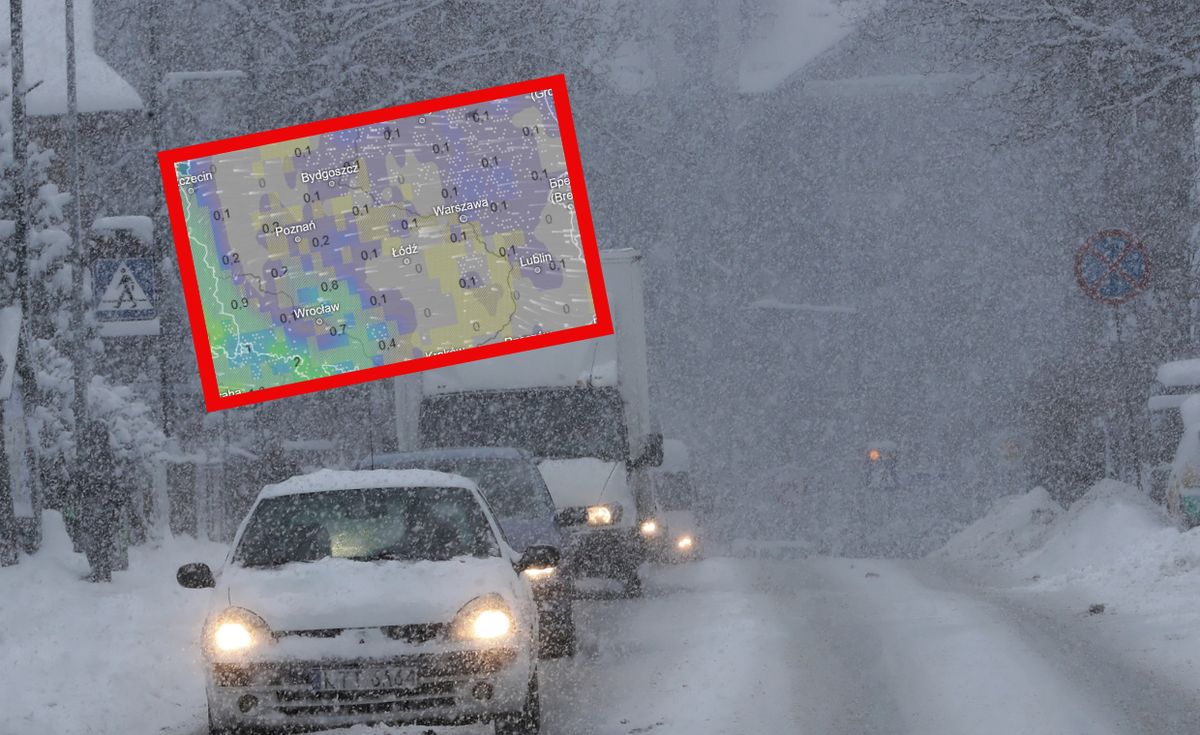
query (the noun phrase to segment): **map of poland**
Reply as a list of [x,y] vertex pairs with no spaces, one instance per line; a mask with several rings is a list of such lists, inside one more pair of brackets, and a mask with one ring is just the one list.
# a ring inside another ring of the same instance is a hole
[[501,98],[172,162],[218,394],[224,397],[591,325],[598,323],[584,247],[595,243],[581,228],[552,88],[544,88]]

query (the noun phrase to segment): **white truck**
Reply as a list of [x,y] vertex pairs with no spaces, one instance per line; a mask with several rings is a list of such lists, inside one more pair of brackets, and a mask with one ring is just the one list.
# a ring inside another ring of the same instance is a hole
[[559,524],[570,532],[564,553],[574,575],[604,577],[621,581],[628,596],[640,594],[638,567],[645,557],[647,543],[658,533],[649,468],[662,462],[662,437],[653,426],[649,398],[640,253],[633,249],[602,250],[601,261],[614,329],[613,335],[430,371],[422,373],[417,441],[422,446],[499,446],[524,448],[534,454],[554,500]]

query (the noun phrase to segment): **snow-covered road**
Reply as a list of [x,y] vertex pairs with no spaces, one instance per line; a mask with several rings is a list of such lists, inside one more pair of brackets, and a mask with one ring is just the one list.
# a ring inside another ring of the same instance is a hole
[[[1082,602],[1069,596],[1038,596],[964,577],[938,560],[896,561],[811,558],[794,560],[710,559],[697,564],[648,570],[644,599],[588,599],[577,604],[581,652],[572,660],[548,662],[543,672],[545,732],[551,735],[696,735],[728,733],[1019,735],[1132,735],[1200,732],[1199,658],[1190,670],[1180,655],[1165,669],[1143,622],[1113,614],[1089,616]],[[146,555],[110,588],[71,580],[66,572],[42,586],[28,571],[0,570],[0,586],[19,593],[0,601],[0,735],[100,733],[204,733],[204,719],[199,660],[192,647],[200,620],[188,592],[175,587],[166,560]],[[350,733],[424,733],[428,729],[359,728]],[[60,616],[66,606],[94,613],[73,624]],[[487,733],[489,728],[437,729],[437,733]],[[57,574],[45,564],[40,576]]]
[[1103,639],[1108,629],[1094,623],[1084,609],[1050,608],[960,579],[931,562],[826,559],[756,564],[754,588],[768,592],[778,614],[792,623],[786,653],[794,698],[791,733],[939,733],[973,735],[1089,735],[1200,732],[1200,700],[1195,687],[1178,687]]

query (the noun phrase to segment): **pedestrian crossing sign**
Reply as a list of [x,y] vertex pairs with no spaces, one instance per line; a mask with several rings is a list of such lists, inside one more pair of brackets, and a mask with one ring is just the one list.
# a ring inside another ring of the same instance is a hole
[[93,266],[93,290],[96,297],[95,314],[99,322],[132,322],[154,320],[157,315],[155,303],[153,259],[147,258],[131,258],[118,259],[97,259]]

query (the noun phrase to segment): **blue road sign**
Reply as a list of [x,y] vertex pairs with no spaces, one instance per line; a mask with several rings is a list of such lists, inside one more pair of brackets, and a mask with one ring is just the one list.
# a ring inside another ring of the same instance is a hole
[[1106,304],[1115,305],[1129,301],[1145,290],[1149,283],[1151,270],[1149,253],[1145,245],[1129,232],[1118,230],[1106,230],[1098,233],[1091,238],[1077,251],[1075,265],[1076,278],[1081,288],[1089,297]]
[[146,321],[154,319],[157,315],[154,286],[155,274],[153,258],[130,258],[118,259],[97,259],[93,265],[93,290],[96,296],[95,314],[99,322],[115,322]]

